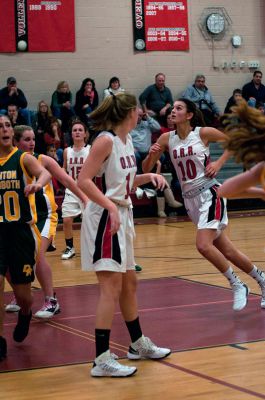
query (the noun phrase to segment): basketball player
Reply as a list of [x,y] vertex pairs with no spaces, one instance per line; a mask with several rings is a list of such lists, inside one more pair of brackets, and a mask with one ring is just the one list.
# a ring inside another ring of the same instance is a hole
[[[5,359],[7,352],[6,341],[3,336],[4,302],[4,278],[8,271],[11,279],[13,288],[20,308],[18,315],[18,321],[13,333],[13,339],[18,342],[22,342],[28,334],[30,321],[32,316],[31,308],[32,302],[31,287],[31,283],[34,279],[34,269],[36,257],[40,242],[40,236],[37,228],[35,224],[36,218],[35,196],[33,194],[41,189],[49,181],[51,177],[48,171],[43,168],[32,155],[19,151],[13,144],[13,139],[14,133],[8,116],[0,116],[0,225],[0,360]],[[38,178],[37,181],[33,181],[34,176]]]
[[[44,303],[40,310],[35,313],[35,317],[46,319],[52,318],[56,314],[60,312],[60,307],[53,290],[52,271],[50,266],[45,256],[45,253],[55,237],[58,218],[57,211],[57,207],[54,196],[52,182],[50,181],[45,187],[36,194],[36,204],[38,220],[37,225],[41,235],[41,244],[40,251],[36,265],[36,275],[41,286],[45,297]],[[42,166],[46,169],[62,184],[73,192],[86,204],[87,198],[77,186],[76,182],[63,170],[55,160],[48,156],[42,154],[40,155],[34,153],[35,145],[35,134],[31,127],[22,125],[14,128],[14,143],[21,151],[25,151],[34,155]],[[8,312],[17,311],[15,307],[19,308],[15,300],[5,307]]]
[[[72,126],[72,134],[73,146],[69,147],[64,150],[64,157],[63,167],[72,179],[76,181],[83,164],[89,153],[90,149],[90,145],[86,144],[88,137],[88,132],[85,124],[80,121],[75,121]],[[73,257],[75,254],[73,239],[73,220],[82,213],[83,208],[78,197],[67,188],[65,191],[65,196],[62,205],[63,228],[65,237],[66,247],[61,256],[62,260],[67,260]]]
[[97,276],[100,291],[96,314],[96,327],[95,331],[96,345],[96,357],[90,374],[94,377],[102,377],[106,376],[125,377],[133,375],[136,371],[136,367],[121,365],[109,351],[109,341],[112,323],[116,305],[118,301],[132,341],[127,354],[128,358],[134,360],[145,358],[158,359],[166,357],[170,354],[170,350],[166,348],[160,348],[153,344],[149,338],[143,336],[139,320],[137,308],[136,289],[137,285],[133,249],[134,230],[131,201],[129,194],[134,186],[151,182],[159,189],[163,189],[166,185],[165,179],[160,175],[150,173],[136,176],[136,161],[131,137],[128,133],[136,126],[138,116],[136,97],[127,93],[120,93],[106,98],[99,107],[90,114],[94,128],[99,133],[93,143],[88,157],[85,162],[78,179],[78,184],[87,195],[90,200],[84,212],[81,231],[81,261],[83,270],[94,270]]
[[261,307],[265,309],[265,275],[250,261],[248,257],[235,248],[233,244],[226,235],[224,229],[228,224],[226,205],[226,200],[218,197],[217,192],[219,183],[213,178],[229,156],[227,151],[215,162],[209,164],[209,142],[224,141],[227,135],[214,128],[202,127],[204,123],[200,112],[193,102],[183,98],[176,101],[172,113],[172,120],[176,125],[176,130],[162,134],[156,143],[151,148],[148,156],[143,162],[143,171],[150,171],[163,152],[168,149],[181,186],[187,212],[191,219],[197,227],[196,245],[199,252],[221,272],[228,280],[233,291],[234,297],[233,310],[239,311],[246,307],[249,289],[239,278],[232,269],[231,263],[254,278],[258,283],[262,292]]

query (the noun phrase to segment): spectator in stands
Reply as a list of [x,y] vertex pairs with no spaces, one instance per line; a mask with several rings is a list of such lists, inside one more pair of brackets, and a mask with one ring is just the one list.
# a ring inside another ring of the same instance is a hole
[[263,115],[265,112],[265,104],[262,102],[256,102],[256,109],[258,109]]
[[28,109],[27,108],[27,100],[22,90],[17,87],[17,82],[15,77],[9,77],[7,80],[7,86],[1,89],[0,92],[0,114],[7,114],[8,105],[13,104],[11,105],[16,105],[22,116],[23,116],[29,125],[31,122],[30,114]]
[[176,128],[174,122],[172,121],[172,117],[171,113],[172,109],[171,107],[167,109],[165,116],[165,123],[161,128],[160,134],[170,131],[174,130]]
[[232,107],[239,104],[239,103],[242,99],[242,93],[241,89],[234,89],[233,94],[229,99],[226,105],[224,112],[225,114],[233,112],[231,110],[231,106]]
[[[157,213],[158,217],[165,218],[167,217],[165,210],[166,202],[169,206],[173,208],[179,208],[183,206],[183,204],[175,200],[174,195],[171,188],[169,187],[165,187],[164,190],[157,190]],[[161,174],[161,162],[158,160],[156,163],[156,172],[157,174]]]
[[60,81],[58,84],[56,89],[52,95],[51,106],[52,111],[54,116],[62,121],[62,132],[68,132],[70,127],[69,125],[71,119],[75,114],[74,109],[72,103],[72,94],[70,90],[69,85],[66,81]]
[[253,77],[252,81],[244,85],[242,89],[242,94],[243,98],[247,101],[250,106],[255,107],[257,101],[265,103],[265,86],[261,83],[263,75],[261,71],[257,70],[253,72]]
[[77,115],[81,120],[84,123],[88,126],[90,125],[89,114],[92,111],[98,106],[98,94],[96,89],[94,80],[90,78],[87,78],[83,80],[83,81],[80,88],[76,94],[76,96],[75,111]]
[[59,120],[57,118],[53,117],[52,116],[47,132],[44,133],[44,140],[46,144],[46,152],[47,150],[47,146],[52,144],[55,146],[58,159],[60,165],[62,166],[63,164],[63,151],[65,146],[64,143],[64,139]]
[[205,122],[207,126],[212,126],[216,125],[216,118],[220,117],[220,112],[218,106],[214,100],[212,95],[208,88],[205,84],[206,79],[204,75],[198,74],[195,78],[194,84],[188,86],[184,92],[183,91],[182,97],[191,101],[195,103],[198,109],[200,109],[203,115]]
[[52,118],[53,117],[51,109],[45,101],[42,100],[38,103],[37,112],[33,117],[32,120],[32,127],[34,131],[35,135],[35,140],[36,142],[35,147],[36,153],[41,154],[46,154],[47,146],[44,137],[45,133],[47,133],[49,129]]
[[119,78],[117,77],[112,77],[109,82],[108,88],[104,89],[103,95],[103,99],[104,99],[108,96],[112,94],[116,94],[120,92],[124,92],[126,90],[121,87]]
[[149,114],[151,116],[157,118],[159,122],[163,122],[167,109],[171,107],[173,103],[173,100],[171,92],[169,88],[165,86],[165,75],[162,73],[158,73],[155,77],[155,84],[150,85],[145,89],[139,97],[139,100],[144,112]]
[[[53,175],[52,177],[52,181],[54,192],[54,193],[56,196],[64,193],[64,187]],[[56,151],[55,145],[53,144],[47,146],[47,150],[46,152],[47,156],[51,157],[52,158],[60,165]]]
[[138,110],[138,119],[136,127],[130,133],[133,143],[136,158],[137,166],[137,172],[142,173],[141,165],[142,161],[147,155],[149,151],[151,145],[152,139],[152,133],[156,132],[160,132],[160,125],[155,119],[151,117],[140,108]]
[[26,123],[26,119],[22,116],[18,110],[17,106],[13,104],[9,104],[11,105],[8,105],[7,114],[11,122],[13,128],[14,127],[17,125],[25,125]]

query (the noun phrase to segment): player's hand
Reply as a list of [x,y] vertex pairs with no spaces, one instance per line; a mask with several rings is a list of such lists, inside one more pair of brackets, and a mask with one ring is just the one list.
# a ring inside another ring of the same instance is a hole
[[150,147],[149,152],[149,154],[154,154],[158,153],[162,151],[162,149],[160,145],[161,144],[155,143]]
[[205,170],[205,176],[211,178],[217,177],[216,176],[218,172],[219,172],[220,168],[219,164],[216,162],[212,162],[208,164]]
[[120,217],[118,209],[115,204],[114,206],[109,212],[109,214],[111,222],[111,230],[110,228],[111,235],[114,235],[119,230],[121,222],[120,221]]
[[152,183],[156,188],[157,189],[163,190],[167,187],[169,187],[168,183],[164,177],[163,175],[151,173],[150,176],[151,174],[150,178]]
[[32,183],[34,184],[28,184],[24,189],[24,193],[27,198],[30,194],[31,194],[35,193],[41,190],[42,188],[42,186],[41,185],[37,183]]

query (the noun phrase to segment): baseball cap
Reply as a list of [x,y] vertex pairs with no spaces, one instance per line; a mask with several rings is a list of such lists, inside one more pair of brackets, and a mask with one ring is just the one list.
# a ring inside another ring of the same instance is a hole
[[9,77],[7,80],[7,84],[16,83],[16,78],[14,77]]

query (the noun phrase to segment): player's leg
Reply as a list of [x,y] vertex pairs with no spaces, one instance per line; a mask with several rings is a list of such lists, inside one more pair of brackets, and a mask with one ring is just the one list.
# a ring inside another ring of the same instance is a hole
[[261,289],[262,294],[261,303],[261,307],[265,309],[265,273],[254,265],[247,255],[246,255],[236,248],[236,247],[227,236],[224,231],[223,233],[214,243],[217,248],[221,251],[224,256],[236,266],[256,280]]
[[18,315],[18,321],[13,333],[14,340],[18,342],[22,342],[28,334],[30,322],[32,315],[31,308],[33,300],[31,292],[31,282],[33,282],[35,277],[34,273],[35,263],[40,246],[41,237],[36,225],[22,224],[15,224],[10,229],[9,235],[12,234],[12,239],[8,247],[8,255],[10,260],[9,271],[12,285],[17,302],[20,308]]
[[52,237],[48,239],[48,238],[42,236],[41,241],[41,245],[39,254],[38,259],[36,265],[36,276],[39,282],[44,293],[45,300],[43,305],[41,309],[36,312],[35,316],[39,318],[45,318],[43,319],[52,318],[56,314],[60,312],[60,307],[56,297],[55,296],[53,286],[52,271],[50,266],[45,256],[45,254],[49,246],[52,241]]
[[126,272],[122,276],[122,288],[119,300],[121,310],[131,338],[131,343],[127,355],[129,359],[139,359],[143,358],[158,359],[164,358],[171,353],[170,349],[158,347],[147,337],[143,335],[139,320],[137,296],[137,281],[135,269],[134,248],[134,238],[135,236],[132,209],[122,209],[122,223],[124,230],[124,238],[119,239],[122,243],[124,239],[124,246],[126,253]]
[[109,347],[110,331],[111,333],[112,322],[116,306],[120,296],[122,281],[122,273],[102,271],[97,272],[100,293],[96,313],[96,326],[95,330],[96,350],[96,356],[93,367],[90,374],[94,377],[112,376],[121,377],[133,375],[136,371],[136,367],[128,367],[119,363],[116,356],[110,353]]
[[222,240],[224,234],[223,230],[220,234],[218,240],[216,237],[217,231],[213,229],[199,229],[197,232],[196,242],[196,246],[199,252],[221,272],[228,280],[230,284],[234,294],[234,300],[233,309],[236,311],[240,311],[245,307],[247,303],[247,299],[249,291],[248,287],[243,283],[235,273],[232,268],[228,260],[216,245],[217,242]]

